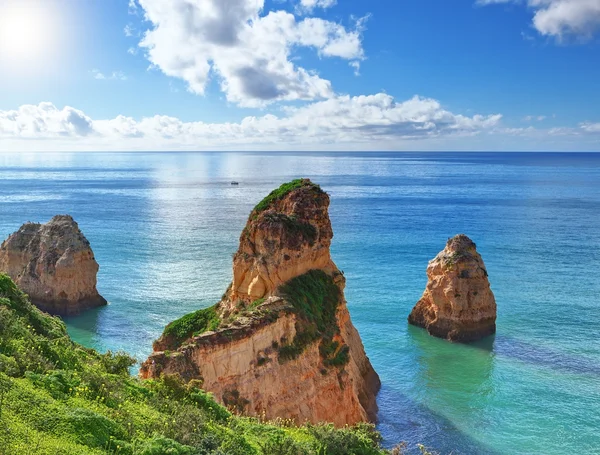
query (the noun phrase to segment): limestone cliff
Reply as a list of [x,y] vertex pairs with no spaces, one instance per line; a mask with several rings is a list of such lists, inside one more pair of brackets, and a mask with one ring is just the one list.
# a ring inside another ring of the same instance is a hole
[[27,223],[5,240],[0,247],[0,271],[8,274],[22,290],[29,295],[31,301],[41,309],[56,314],[74,314],[84,309],[104,305],[108,302],[96,290],[98,266],[89,243],[71,216],[59,215],[52,218],[47,224]]
[[333,234],[328,214],[329,196],[316,185],[305,179],[291,182],[272,192],[253,210],[241,235],[239,248],[233,259],[233,281],[220,302],[214,306],[186,316],[168,325],[163,335],[154,345],[154,352],[142,366],[141,375],[145,378],[177,373],[187,380],[200,379],[204,389],[213,393],[218,401],[240,412],[269,419],[290,418],[299,423],[329,421],[338,426],[376,419],[377,407],[375,397],[381,383],[365,353],[361,339],[351,321],[343,293],[345,279],[331,259],[329,249]]
[[463,233],[448,240],[446,247],[429,264],[427,268],[428,282],[423,295],[409,315],[409,322],[414,325],[426,328],[431,335],[453,341],[473,341],[495,333],[496,329],[496,303],[488,279],[488,274],[483,261],[476,249],[476,245]]

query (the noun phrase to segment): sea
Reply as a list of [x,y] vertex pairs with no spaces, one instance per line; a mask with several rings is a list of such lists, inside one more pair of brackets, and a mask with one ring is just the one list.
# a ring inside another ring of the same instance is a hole
[[[217,302],[232,278],[232,257],[251,208],[272,190],[292,178],[309,177],[331,195],[330,214],[334,232],[332,257],[347,279],[346,296],[353,322],[360,332],[366,351],[382,380],[377,427],[389,448],[404,440],[410,453],[418,453],[417,443],[443,454],[599,454],[600,445],[600,153],[84,153],[76,153],[0,153],[0,237],[5,238],[26,221],[46,222],[55,214],[72,214],[90,242],[100,266],[97,289],[111,304],[65,320],[72,337],[81,344],[104,351],[124,351],[143,361],[168,321]],[[472,344],[455,344],[429,336],[425,331],[408,325],[406,318],[426,287],[426,265],[444,246],[449,237],[462,232],[473,238],[485,262],[498,308],[497,335]]]

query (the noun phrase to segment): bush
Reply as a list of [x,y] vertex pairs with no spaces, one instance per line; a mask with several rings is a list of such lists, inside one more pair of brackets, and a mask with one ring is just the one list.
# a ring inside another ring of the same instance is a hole
[[321,338],[320,353],[325,365],[338,367],[346,364],[349,360],[349,348],[333,341],[333,337],[339,333],[336,317],[337,308],[341,300],[341,293],[333,278],[321,270],[312,270],[302,275],[294,278],[283,285],[280,289],[281,294],[292,305],[297,316],[296,333],[293,341],[289,344],[280,346],[278,352],[279,362],[285,362],[297,358],[309,344]]
[[302,455],[306,454],[306,449],[297,444],[291,437],[281,433],[272,434],[264,443],[259,443],[261,449],[264,455]]
[[261,212],[268,208],[272,203],[284,198],[288,194],[292,191],[301,187],[304,186],[317,190],[318,192],[322,192],[320,186],[313,183],[306,179],[295,179],[290,182],[282,184],[280,187],[274,190],[256,205],[249,217],[254,218]]
[[[94,350],[84,348],[70,340],[61,321],[38,311],[8,278],[0,274],[0,395],[0,455],[166,455],[277,455],[282,453],[316,455],[320,453],[335,454],[336,447],[345,447],[348,454],[384,454],[375,439],[369,439],[363,430],[282,426],[233,415],[200,388],[200,381],[185,382],[177,375],[142,381],[129,375],[128,369],[133,359],[123,354],[100,354]],[[231,391],[231,399],[234,406],[244,406],[244,398]],[[327,453],[318,451],[327,447]]]
[[221,322],[216,311],[217,305],[188,314],[174,321],[167,325],[163,333],[163,337],[173,341],[172,345],[176,347],[192,336],[198,335],[210,330],[216,330]]
[[317,238],[317,229],[312,224],[298,221],[295,217],[280,213],[267,213],[264,218],[268,223],[280,224],[287,232],[291,237],[302,238],[312,246]]
[[130,367],[136,364],[136,360],[127,354],[123,352],[119,352],[114,354],[110,351],[109,351],[101,357],[104,368],[108,373],[120,375],[128,375]]
[[134,455],[192,455],[195,453],[192,447],[182,445],[171,439],[160,436],[155,436],[151,439],[143,442],[133,451]]
[[372,424],[359,424],[353,428],[336,429],[330,424],[324,424],[310,427],[311,434],[319,441],[318,444],[321,452],[328,455],[378,455],[382,453],[379,447],[381,437]]

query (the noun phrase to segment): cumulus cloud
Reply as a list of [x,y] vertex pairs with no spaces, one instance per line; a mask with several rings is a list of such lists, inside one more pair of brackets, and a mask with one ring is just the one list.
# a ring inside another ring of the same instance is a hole
[[[296,64],[291,55],[296,48],[311,48],[321,57],[335,57],[354,62],[363,60],[362,33],[364,29],[364,19],[358,19],[352,28],[320,18],[310,17],[298,20],[294,14],[283,10],[264,12],[264,0],[157,0],[138,0],[151,27],[145,33],[140,43],[152,65],[170,76],[183,79],[192,93],[203,94],[211,78],[216,78],[228,101],[247,107],[259,107],[275,101],[326,99],[335,96],[330,82],[313,71]],[[323,6],[332,2],[325,0],[306,1],[306,5]]]
[[542,35],[555,37],[561,39],[568,35],[590,38],[600,29],[600,0],[483,0],[477,0],[476,4],[485,5],[507,3],[525,3],[533,12],[533,27]]
[[93,121],[81,111],[68,106],[58,110],[52,103],[45,102],[38,105],[25,105],[16,110],[0,111],[0,137],[30,139],[76,137],[83,137],[95,133]]
[[280,149],[294,145],[315,144],[324,148],[329,144],[376,144],[385,141],[416,140],[456,136],[468,136],[491,130],[499,124],[502,115],[475,115],[471,117],[453,113],[445,109],[434,99],[417,97],[398,103],[390,95],[379,93],[367,96],[340,96],[299,107],[287,107],[278,115],[249,116],[236,123],[185,122],[177,118],[159,115],[138,120],[121,115],[109,120],[92,120],[82,112],[70,107],[60,109],[49,103],[42,103],[38,106],[26,105],[15,111],[0,111],[0,138],[16,139],[21,138],[39,139],[92,137],[99,143],[106,142],[127,149],[129,144],[137,143],[142,147],[177,149],[189,147],[197,149],[214,147],[243,148],[252,144],[276,144]]

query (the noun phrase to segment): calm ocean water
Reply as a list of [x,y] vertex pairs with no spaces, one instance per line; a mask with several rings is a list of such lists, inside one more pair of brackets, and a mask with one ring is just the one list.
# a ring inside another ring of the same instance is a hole
[[[66,321],[75,340],[101,350],[124,350],[142,360],[151,350],[151,344],[168,322],[188,312],[216,303],[231,279],[231,258],[250,209],[268,192],[285,181],[302,176],[310,177],[332,195],[330,212],[335,235],[332,247],[333,258],[347,277],[346,295],[352,317],[383,385],[379,398],[379,427],[388,446],[398,441],[421,442],[445,454],[600,454],[600,247],[600,154],[431,153],[363,154],[138,154],[79,154],[0,154],[0,235],[3,239],[27,220],[44,222],[60,212],[72,214],[90,241],[101,267],[98,288],[111,305]],[[498,305],[498,334],[475,345],[450,344],[407,325],[406,318],[426,285],[425,268],[451,235],[463,232],[472,237],[485,261]]]

